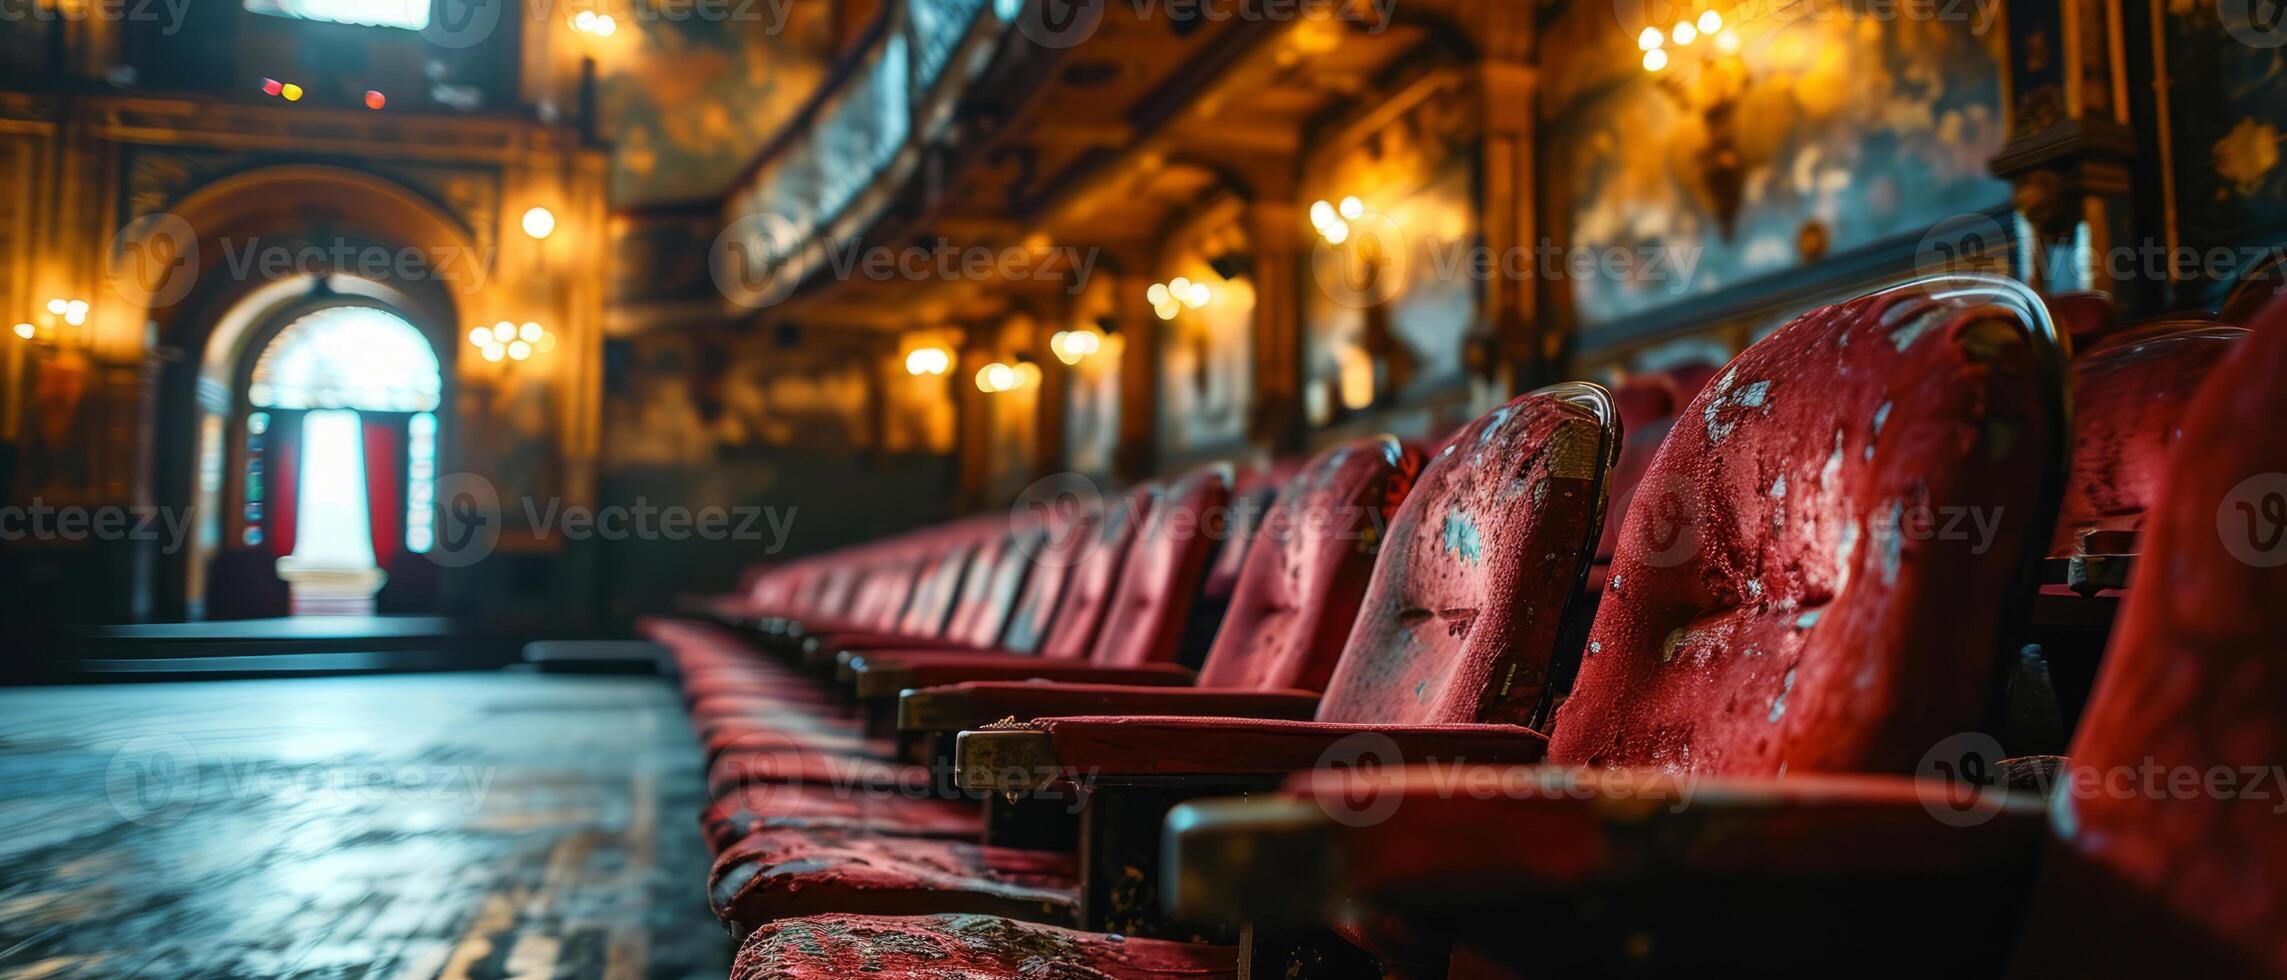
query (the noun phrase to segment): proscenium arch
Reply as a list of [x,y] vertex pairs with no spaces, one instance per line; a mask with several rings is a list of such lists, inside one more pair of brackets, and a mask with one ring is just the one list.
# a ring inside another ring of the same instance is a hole
[[[274,281],[234,277],[230,258],[267,240],[291,246],[338,236],[360,246],[484,255],[468,229],[428,198],[407,187],[361,172],[322,165],[282,165],[246,171],[203,186],[165,209],[186,222],[197,236],[200,276],[181,299],[142,311],[161,347],[180,353],[163,360],[154,438],[149,440],[154,497],[161,506],[189,509],[199,530],[190,546],[153,555],[154,580],[148,592],[155,619],[182,618],[188,613],[194,566],[212,552],[194,545],[201,537],[218,541],[221,515],[211,499],[201,508],[198,471],[209,417],[221,416],[225,432],[244,415],[244,375],[256,351],[295,317],[323,305],[375,305],[418,328],[437,355],[444,391],[437,412],[439,461],[452,458],[460,312],[484,282],[474,278],[381,281],[335,272],[318,291],[315,278],[298,274]],[[222,500],[235,489],[240,448],[224,438]]]

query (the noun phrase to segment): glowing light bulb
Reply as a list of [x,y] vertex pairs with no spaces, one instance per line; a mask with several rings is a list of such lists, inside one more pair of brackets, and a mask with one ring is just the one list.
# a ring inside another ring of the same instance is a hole
[[1699,33],[1710,35],[1716,34],[1723,27],[1723,21],[1720,15],[1714,10],[1708,10],[1701,13],[1698,18],[1696,24]]
[[1339,245],[1346,241],[1349,236],[1349,225],[1344,222],[1338,221],[1323,229],[1322,234],[1327,243],[1331,245]]
[[1169,287],[1164,283],[1154,283],[1147,290],[1147,299],[1155,306],[1164,305],[1170,297]]
[[596,14],[592,11],[582,10],[573,17],[573,26],[577,31],[592,33],[594,29]]
[[1668,65],[1668,56],[1664,50],[1655,48],[1645,52],[1643,58],[1643,67],[1650,72],[1658,72]]
[[1658,49],[1663,45],[1665,37],[1664,33],[1656,27],[1648,26],[1639,34],[1638,41],[1640,49],[1647,51]]
[[1678,46],[1687,46],[1695,40],[1698,32],[1694,25],[1689,20],[1678,23],[1673,29],[1671,37]]
[[1185,305],[1195,309],[1205,306],[1211,298],[1210,288],[1203,282],[1193,282],[1183,298]]
[[497,362],[502,360],[506,352],[504,346],[497,344],[487,345],[482,350],[482,355],[488,361]]
[[1041,379],[1042,371],[1038,364],[1030,361],[1025,361],[1017,363],[1012,370],[1013,378],[1011,388],[1037,386]]
[[1015,384],[1016,376],[1014,369],[1005,363],[993,362],[980,369],[976,377],[977,384],[981,391],[993,393],[1009,390]]
[[492,330],[488,327],[480,326],[471,329],[468,338],[472,345],[481,348],[492,343]]
[[504,344],[516,336],[516,325],[504,319],[495,324],[492,329],[493,338],[496,343]]
[[299,101],[303,95],[303,88],[296,83],[284,83],[281,88],[280,95],[289,102]]
[[1161,320],[1172,320],[1182,311],[1182,304],[1172,299],[1154,306],[1154,312]]
[[1334,206],[1329,202],[1323,199],[1314,202],[1309,208],[1309,217],[1314,227],[1322,231],[1337,220],[1337,216]]
[[594,33],[600,37],[609,37],[616,33],[616,21],[610,15],[600,15],[596,18]]
[[264,78],[261,89],[265,95],[276,96],[282,92],[283,83],[275,79],[268,78]]
[[1343,198],[1339,207],[1339,212],[1344,219],[1356,220],[1364,214],[1364,206],[1361,199],[1354,195]]
[[1736,54],[1740,49],[1741,43],[1737,34],[1728,30],[1724,30],[1715,35],[1714,43],[1719,52],[1726,54]]
[[14,325],[13,329],[16,336],[23,339],[28,340],[32,339],[35,335],[36,331],[34,326],[30,323],[26,322],[21,322]]
[[384,108],[387,100],[384,94],[376,90],[368,90],[364,95],[364,103],[370,110],[380,110]]
[[63,315],[67,309],[69,305],[68,301],[60,298],[56,298],[49,301],[46,305],[46,311],[52,315]]
[[512,341],[507,346],[507,355],[511,360],[522,361],[530,357],[533,351],[531,345],[522,340]]
[[521,225],[524,232],[530,237],[536,240],[546,239],[556,228],[556,218],[548,208],[535,206],[529,209],[522,216]]
[[518,338],[526,342],[537,342],[544,331],[537,322],[526,322],[518,329]]

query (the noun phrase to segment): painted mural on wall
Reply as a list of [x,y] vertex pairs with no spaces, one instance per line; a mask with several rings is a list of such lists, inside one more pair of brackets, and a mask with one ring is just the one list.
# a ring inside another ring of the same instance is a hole
[[[1339,276],[1339,281],[1316,281],[1303,297],[1305,411],[1312,425],[1326,425],[1342,412],[1389,404],[1405,405],[1466,386],[1465,338],[1477,325],[1482,286],[1461,270],[1478,240],[1474,158],[1476,106],[1473,99],[1434,94],[1358,141],[1320,148],[1307,170],[1316,175],[1311,198],[1334,203],[1337,218],[1354,197],[1360,218],[1343,220],[1336,245],[1322,229],[1310,260],[1312,277]],[[1393,246],[1405,249],[1404,257],[1367,255]],[[1392,285],[1374,280],[1393,273],[1403,281]]]
[[607,344],[603,446],[606,468],[700,465],[778,449],[814,450],[842,454],[869,446],[867,361],[855,358],[831,364],[789,364],[763,339],[727,344],[675,332]]
[[1639,39],[1641,11],[1679,11],[1673,4],[1618,5],[1632,12],[1625,24],[1610,3],[1577,3],[1553,19],[1543,43],[1553,62],[1544,73],[1544,149],[1552,218],[1569,225],[1568,244],[1625,260],[1621,273],[1567,277],[1576,318],[1587,327],[1721,290],[1855,248],[1917,233],[1950,216],[2006,205],[2009,186],[1991,176],[1986,162],[2004,140],[1994,2],[1940,5],[1940,14],[1866,16],[1839,4],[1716,6],[1729,38],[1666,39],[1651,72]]
[[2287,142],[2287,46],[2262,47],[2242,41],[2221,22],[2218,3],[2169,0],[2164,39],[2170,90],[2179,231],[2184,245],[2203,253],[2216,248],[2265,247],[2287,242],[2287,167],[2281,167],[2283,142]]
[[1169,257],[1161,266],[1167,282],[1206,283],[1206,301],[1196,306],[1179,302],[1170,307],[1175,316],[1158,323],[1160,364],[1158,435],[1164,463],[1177,463],[1234,448],[1246,439],[1254,369],[1254,282],[1246,275],[1227,280],[1213,270],[1209,259],[1226,254],[1247,255],[1249,241],[1240,223],[1241,209],[1234,200],[1207,210],[1171,239]]
[[[615,147],[612,194],[616,206],[705,197],[723,193],[819,84],[825,69],[828,17],[792,16],[782,25],[721,18],[637,16],[634,24],[596,43],[601,127]],[[757,4],[757,16],[777,8]]]

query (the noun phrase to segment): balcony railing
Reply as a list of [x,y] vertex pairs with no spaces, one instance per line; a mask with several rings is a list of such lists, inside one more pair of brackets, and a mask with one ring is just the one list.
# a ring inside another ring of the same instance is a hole
[[890,193],[911,175],[923,144],[941,134],[951,114],[945,110],[1004,46],[1024,0],[899,0],[889,5],[874,30],[768,146],[726,197],[723,218],[733,234],[714,256],[718,282],[744,306],[761,306],[784,296],[808,270],[817,269],[825,240],[861,231],[877,218]]

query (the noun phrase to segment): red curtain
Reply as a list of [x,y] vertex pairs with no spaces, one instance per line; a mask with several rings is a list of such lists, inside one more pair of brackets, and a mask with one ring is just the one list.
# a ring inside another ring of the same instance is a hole
[[264,436],[264,476],[267,493],[264,509],[268,540],[272,553],[280,557],[291,555],[295,544],[300,456],[303,412],[271,411],[269,426]]
[[401,548],[404,538],[408,415],[363,413],[361,419],[370,529],[376,565],[386,572]]

